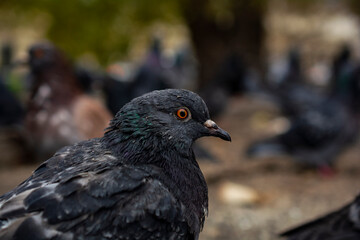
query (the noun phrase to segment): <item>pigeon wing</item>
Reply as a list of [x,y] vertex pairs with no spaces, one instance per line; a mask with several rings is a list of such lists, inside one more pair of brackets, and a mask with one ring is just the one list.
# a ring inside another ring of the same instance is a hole
[[30,234],[35,239],[191,239],[195,238],[189,232],[189,227],[183,215],[183,207],[160,181],[153,177],[149,171],[131,166],[123,166],[110,169],[106,169],[99,172],[89,172],[76,175],[71,178],[56,183],[46,184],[25,191],[13,196],[2,204],[0,210],[0,239],[29,239]]
[[321,240],[325,239],[330,240],[353,240],[360,239],[360,198],[358,197],[354,202],[336,211],[298,227],[285,232],[280,235],[286,237],[287,240]]

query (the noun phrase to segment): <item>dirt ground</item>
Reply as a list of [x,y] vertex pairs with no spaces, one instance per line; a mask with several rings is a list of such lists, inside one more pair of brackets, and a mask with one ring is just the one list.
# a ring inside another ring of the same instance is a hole
[[[209,215],[205,222],[205,226],[200,238],[202,240],[218,240],[222,239],[233,240],[237,239],[254,240],[270,240],[281,239],[276,235],[280,232],[337,208],[352,200],[360,190],[360,164],[359,159],[360,147],[359,143],[348,149],[340,156],[336,165],[336,172],[334,176],[325,177],[313,170],[305,170],[301,168],[288,158],[284,157],[257,159],[247,159],[244,153],[247,147],[252,141],[272,134],[278,131],[287,123],[278,117],[276,109],[267,102],[248,98],[237,97],[232,100],[224,116],[215,122],[232,135],[232,143],[213,138],[207,138],[199,142],[208,149],[219,159],[219,163],[199,162],[207,180],[209,188]],[[11,169],[0,169],[0,194],[8,191],[29,176],[36,166],[24,166]],[[244,202],[224,200],[224,187],[230,183],[234,187],[246,187],[250,193],[256,195],[256,199]]]

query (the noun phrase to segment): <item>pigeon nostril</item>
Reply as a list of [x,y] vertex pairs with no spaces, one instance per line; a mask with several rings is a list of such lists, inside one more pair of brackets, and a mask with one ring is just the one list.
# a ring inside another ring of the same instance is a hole
[[213,121],[209,119],[210,120],[207,120],[204,124],[205,127],[214,129],[218,129],[218,128],[217,124]]

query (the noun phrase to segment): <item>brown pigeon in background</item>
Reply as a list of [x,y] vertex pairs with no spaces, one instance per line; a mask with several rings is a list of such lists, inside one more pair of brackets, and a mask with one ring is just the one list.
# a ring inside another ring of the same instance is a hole
[[112,116],[99,100],[85,94],[76,78],[73,68],[63,54],[52,45],[48,43],[41,43],[31,47],[29,51],[29,62],[31,71],[30,80],[30,98],[27,105],[27,113],[25,123],[27,129],[34,149],[36,149],[36,155],[39,160],[45,160],[61,147],[87,139],[102,136],[104,131]]

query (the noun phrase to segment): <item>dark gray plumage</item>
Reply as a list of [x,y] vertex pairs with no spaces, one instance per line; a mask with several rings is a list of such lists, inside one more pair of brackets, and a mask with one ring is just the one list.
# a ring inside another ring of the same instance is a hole
[[352,240],[356,240],[360,239],[360,196],[358,196],[353,202],[340,209],[320,218],[288,231],[281,234],[283,236],[288,240]]
[[282,133],[270,138],[252,143],[247,150],[247,155],[251,157],[262,156],[274,156],[284,154],[291,156],[296,161],[307,166],[320,168],[333,167],[338,155],[353,143],[357,135],[357,127],[356,123],[350,114],[337,101],[325,100],[313,106],[309,106],[301,111],[292,118],[290,118],[290,125],[289,129]]
[[[0,197],[0,239],[197,239],[202,228],[208,207],[207,187],[202,173],[195,159],[191,146],[196,139],[205,136],[215,136],[229,141],[231,136],[209,119],[209,114],[206,106],[202,99],[194,93],[186,90],[174,90],[170,89],[149,93],[133,100],[122,108],[111,122],[104,136],[63,148],[45,162],[25,181],[12,191]],[[179,109],[188,110],[188,116],[177,114]]]
[[338,156],[348,147],[354,143],[358,134],[358,126],[355,109],[348,107],[332,97],[318,92],[303,84],[299,84],[290,82],[285,82],[277,92],[277,96],[279,100],[279,106],[284,116],[289,120],[290,126],[286,131],[273,137],[255,142],[248,147],[247,155],[251,157],[262,156],[274,156],[282,154],[288,155],[298,162],[306,166],[319,168],[320,172],[326,171],[333,167]]

